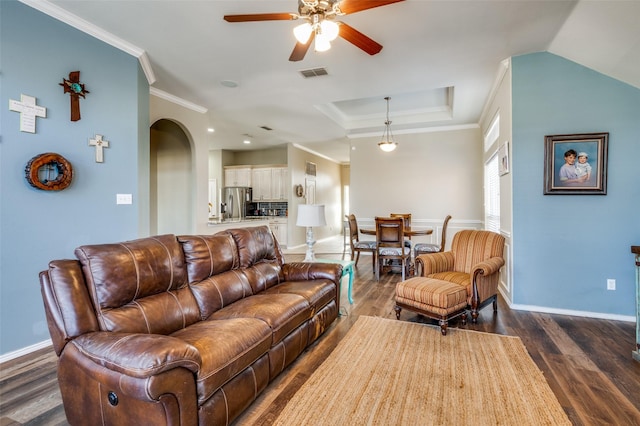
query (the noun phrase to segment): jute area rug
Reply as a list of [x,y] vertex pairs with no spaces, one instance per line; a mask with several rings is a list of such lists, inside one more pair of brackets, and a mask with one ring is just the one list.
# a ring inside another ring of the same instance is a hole
[[570,425],[568,418],[519,338],[450,328],[446,336],[442,336],[438,327],[361,315],[347,335],[287,404],[275,422],[276,425],[487,425]]

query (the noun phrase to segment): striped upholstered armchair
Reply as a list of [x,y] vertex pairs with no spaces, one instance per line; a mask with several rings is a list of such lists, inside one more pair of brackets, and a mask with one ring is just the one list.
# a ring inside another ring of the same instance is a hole
[[416,261],[419,265],[423,277],[425,277],[457,284],[466,288],[468,306],[471,310],[473,323],[477,322],[478,311],[490,303],[493,303],[494,312],[497,310],[497,292],[499,281],[499,271],[505,262],[503,256],[505,240],[503,236],[493,232],[481,230],[463,230],[454,235],[450,251],[425,254],[416,257]]

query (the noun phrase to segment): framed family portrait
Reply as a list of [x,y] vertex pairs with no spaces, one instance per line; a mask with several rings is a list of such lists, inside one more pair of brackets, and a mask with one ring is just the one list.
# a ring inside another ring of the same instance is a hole
[[545,135],[544,176],[544,195],[606,195],[607,183],[607,169],[608,133],[589,133],[587,134],[553,135]]

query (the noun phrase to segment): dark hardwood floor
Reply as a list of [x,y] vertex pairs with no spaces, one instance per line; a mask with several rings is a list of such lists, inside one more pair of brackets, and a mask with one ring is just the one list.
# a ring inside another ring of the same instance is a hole
[[[469,323],[465,327],[455,322],[449,326],[485,332],[519,336],[527,348],[532,358],[544,374],[551,388],[574,425],[640,425],[640,364],[632,359],[631,351],[634,346],[635,323],[536,313],[511,310],[503,300],[499,299],[498,313],[494,314],[490,306],[482,310],[477,326]],[[342,292],[343,314],[326,333],[281,374],[233,425],[270,425],[286,403],[343,338],[360,314],[395,319],[393,308],[393,292],[401,275],[391,273],[382,275],[378,283],[373,275],[370,257],[363,255],[356,270],[353,290],[354,304],[348,305],[345,287]],[[19,359],[15,359],[0,366],[0,426],[15,425],[67,425],[56,380],[56,358],[51,349],[44,349]],[[403,311],[401,319],[405,321],[432,323],[425,318]],[[302,255],[285,255],[288,261],[301,260]],[[340,255],[321,255],[327,258],[340,258]]]

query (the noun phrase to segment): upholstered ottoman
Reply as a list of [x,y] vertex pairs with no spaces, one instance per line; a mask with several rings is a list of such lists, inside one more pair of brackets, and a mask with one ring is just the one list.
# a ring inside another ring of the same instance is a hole
[[466,322],[468,299],[467,292],[465,287],[454,283],[437,279],[424,277],[414,277],[396,284],[395,305],[396,316],[399,320],[402,307],[427,317],[439,320],[442,334],[446,336],[448,321],[461,315],[463,326]]

